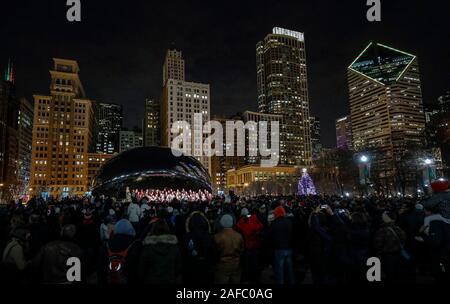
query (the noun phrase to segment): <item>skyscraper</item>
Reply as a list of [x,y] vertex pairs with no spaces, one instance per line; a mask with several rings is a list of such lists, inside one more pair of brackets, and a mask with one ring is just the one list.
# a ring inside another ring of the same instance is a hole
[[135,129],[131,131],[129,130],[121,130],[120,133],[120,152],[122,152],[131,149],[144,146],[143,145],[143,140],[142,131],[137,129]]
[[143,126],[143,130],[144,146],[160,146],[161,141],[160,138],[161,137],[160,132],[161,128],[160,121],[160,104],[158,100],[152,99],[146,99],[145,104],[145,113]]
[[119,152],[119,133],[122,128],[123,112],[122,106],[117,104],[110,103],[94,102],[95,124],[95,130],[94,134],[95,146],[95,152],[105,154],[113,154]]
[[349,66],[347,71],[353,141],[353,146],[356,151],[370,150],[377,151],[374,167],[378,169],[384,177],[394,176],[394,167],[399,167],[393,164],[402,158],[406,151],[422,146],[425,123],[422,102],[421,84],[417,56],[377,43],[370,43]]
[[310,129],[311,139],[312,155],[312,159],[316,159],[320,157],[323,146],[322,147],[321,134],[321,127],[320,120],[318,117],[310,116]]
[[429,148],[435,148],[440,150],[442,156],[444,171],[445,169],[444,175],[450,174],[450,91],[448,91],[443,95],[438,98],[437,103],[430,104],[426,104],[424,108],[426,120],[426,140]]
[[185,65],[184,60],[182,57],[182,51],[172,50],[167,50],[163,67],[163,86],[165,85],[168,79],[178,80],[185,81]]
[[18,126],[18,165],[17,163],[18,169],[17,176],[18,174],[19,194],[25,195],[28,191],[30,183],[32,148],[33,115],[33,105],[24,98],[19,99]]
[[258,106],[259,112],[284,115],[284,123],[280,128],[280,163],[290,165],[308,165],[311,161],[311,140],[309,122],[309,108],[305,42],[303,33],[275,27],[272,32],[266,36],[264,40],[259,42],[256,47],[257,83]]
[[15,94],[15,90],[14,69],[11,60],[9,60],[4,77],[0,82],[0,179],[1,187],[7,190],[11,191],[11,186],[16,186],[18,182],[17,170],[18,156],[18,124],[19,102]]
[[238,156],[237,151],[238,149],[237,136],[234,137],[233,141],[233,156],[226,156],[227,150],[232,148],[227,142],[226,135],[226,122],[231,121],[235,122],[237,121],[241,121],[243,117],[239,113],[228,118],[217,116],[212,118],[214,119],[212,120],[220,122],[224,131],[222,135],[223,146],[218,148],[222,148],[223,155],[213,155],[211,158],[211,179],[213,188],[215,193],[221,192],[226,190],[226,172],[232,169],[236,169],[244,165],[245,165],[245,156]]
[[82,195],[87,191],[88,159],[88,153],[92,140],[93,116],[92,102],[86,98],[82,84],[79,77],[79,67],[77,62],[72,60],[53,58],[54,65],[50,73],[51,77],[50,90],[50,95],[34,95],[33,147],[32,151],[31,183],[32,193],[46,193],[55,197],[74,195]]
[[352,150],[352,140],[351,121],[350,116],[345,116],[340,118],[336,119],[335,123],[336,131],[336,136],[337,148],[343,150]]
[[[262,112],[245,111],[242,118],[244,123],[251,121],[259,124],[259,122],[267,122],[267,137],[268,149],[272,149],[274,151],[275,147],[270,147],[272,139],[271,122],[278,122],[280,133],[282,127],[284,124],[284,116],[279,114],[261,113]],[[259,132],[255,134],[252,140],[256,141],[257,145],[256,151],[251,152],[251,149],[255,149],[250,144],[250,140],[252,135],[251,132],[246,131],[246,145],[245,160],[246,164],[260,164],[262,158],[260,154],[259,147]],[[280,149],[280,137],[277,142],[274,137],[274,145],[278,145],[278,149]],[[278,154],[279,159],[277,160],[279,161],[277,165],[279,165],[281,160]],[[251,154],[257,154],[257,156],[251,156]],[[264,157],[264,159],[268,159],[270,157]]]
[[450,90],[448,90],[442,95],[438,97],[438,102],[440,107],[440,111],[448,114],[449,112],[450,114]]
[[166,54],[163,70],[163,87],[162,98],[160,106],[161,131],[161,145],[171,147],[172,141],[178,134],[171,134],[171,128],[174,122],[181,121],[189,123],[191,130],[191,142],[187,143],[187,149],[191,152],[191,156],[196,157],[210,172],[210,157],[204,156],[203,151],[199,157],[195,151],[202,151],[203,140],[207,137],[203,135],[198,138],[193,134],[197,133],[201,134],[202,130],[194,130],[194,114],[200,114],[204,123],[210,120],[210,84],[205,84],[185,81],[184,60],[182,59],[181,52],[174,50],[168,50]]
[[209,171],[210,165],[210,157],[196,155],[195,151],[201,151],[203,142],[206,136],[204,135],[199,138],[194,137],[195,131],[202,132],[202,130],[194,130],[194,114],[200,114],[204,123],[210,120],[210,85],[206,84],[169,79],[166,84],[163,90],[163,95],[161,109],[162,113],[161,118],[162,145],[170,147],[173,140],[179,134],[171,134],[171,128],[174,122],[179,121],[184,121],[190,124],[191,132],[191,142],[187,144],[187,149],[191,152],[191,156],[196,157]]

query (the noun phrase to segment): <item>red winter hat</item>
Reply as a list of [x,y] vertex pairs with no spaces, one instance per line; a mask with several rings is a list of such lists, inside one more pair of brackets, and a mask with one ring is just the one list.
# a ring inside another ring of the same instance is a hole
[[448,190],[449,188],[449,181],[445,179],[441,178],[432,182],[431,183],[431,187],[434,193],[435,192],[444,192]]
[[276,219],[280,217],[284,217],[286,216],[286,212],[284,208],[281,206],[279,206],[274,209],[274,218]]

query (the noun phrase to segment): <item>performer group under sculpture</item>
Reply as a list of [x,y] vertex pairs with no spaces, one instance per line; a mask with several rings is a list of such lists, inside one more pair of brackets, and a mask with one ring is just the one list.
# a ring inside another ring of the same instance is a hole
[[298,183],[298,195],[316,195],[316,189],[312,179],[305,168],[304,170],[303,168],[303,173]]

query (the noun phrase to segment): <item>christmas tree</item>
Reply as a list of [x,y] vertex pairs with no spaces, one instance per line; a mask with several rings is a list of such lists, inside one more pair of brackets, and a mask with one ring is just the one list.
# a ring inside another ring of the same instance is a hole
[[312,178],[308,174],[306,169],[303,169],[303,173],[301,179],[299,180],[298,187],[298,194],[301,195],[316,195],[316,189],[313,182]]

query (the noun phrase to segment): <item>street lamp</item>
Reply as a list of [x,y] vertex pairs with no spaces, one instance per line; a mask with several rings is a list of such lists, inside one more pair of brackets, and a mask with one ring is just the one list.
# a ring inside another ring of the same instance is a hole
[[370,169],[370,161],[369,156],[365,154],[361,154],[359,157],[359,162],[360,176],[361,180],[360,183],[363,184],[364,184],[366,195],[369,195],[368,182],[368,177]]
[[422,168],[423,187],[426,195],[427,193],[428,195],[429,189],[428,188],[431,183],[432,180],[435,179],[434,165],[434,161],[432,158],[426,157],[428,158],[423,159],[423,170]]

